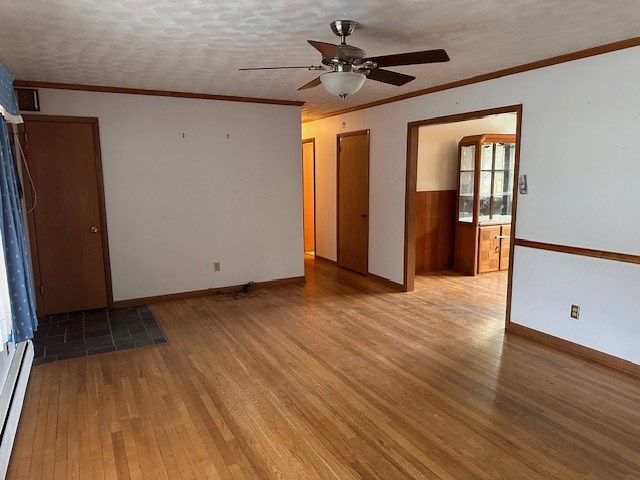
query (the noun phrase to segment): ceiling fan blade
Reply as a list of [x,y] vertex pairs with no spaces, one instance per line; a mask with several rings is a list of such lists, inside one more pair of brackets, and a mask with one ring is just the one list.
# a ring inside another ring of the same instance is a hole
[[409,65],[442,62],[446,62],[451,60],[445,50],[440,49],[415,52],[412,52],[388,55],[384,56],[372,57],[364,59],[363,61],[372,61],[376,63],[378,67],[400,66]]
[[310,44],[320,52],[324,58],[332,59],[333,58],[341,59],[345,59],[342,51],[340,46],[323,42],[308,40],[309,45]]
[[370,70],[370,72],[367,76],[367,78],[373,80],[397,86],[401,86],[415,79],[415,77],[397,72],[376,68]]
[[320,76],[319,76],[314,79],[306,84],[298,88],[298,91],[306,89],[315,87],[321,84]]
[[323,70],[326,68],[322,66],[275,66],[273,67],[259,67],[239,68],[240,71],[263,70],[288,69],[296,69],[319,70]]

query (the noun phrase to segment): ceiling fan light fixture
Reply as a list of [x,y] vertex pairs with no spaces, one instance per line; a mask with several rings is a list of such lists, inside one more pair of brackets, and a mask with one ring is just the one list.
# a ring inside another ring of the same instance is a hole
[[326,91],[333,95],[343,97],[356,93],[362,86],[366,78],[365,74],[357,72],[337,71],[321,74],[320,79]]

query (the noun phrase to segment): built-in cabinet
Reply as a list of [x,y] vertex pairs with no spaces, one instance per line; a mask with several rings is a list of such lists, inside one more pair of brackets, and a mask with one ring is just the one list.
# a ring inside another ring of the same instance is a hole
[[459,142],[458,167],[457,211],[456,220],[454,263],[455,270],[467,275],[508,269],[509,259],[515,159],[515,135],[497,134],[483,134],[465,137]]
[[511,226],[508,224],[503,225],[479,226],[478,257],[477,273],[483,273],[501,270],[507,270],[509,263],[510,239]]

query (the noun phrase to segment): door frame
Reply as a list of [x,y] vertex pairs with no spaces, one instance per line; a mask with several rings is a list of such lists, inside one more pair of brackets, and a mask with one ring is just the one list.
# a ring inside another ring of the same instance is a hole
[[[405,195],[404,265],[403,291],[414,291],[415,272],[417,187],[418,139],[420,127],[429,125],[453,123],[481,118],[486,116],[507,113],[516,113],[516,144],[514,172],[511,231],[511,237],[516,239],[518,191],[518,180],[519,174],[523,104],[516,104],[507,106],[474,111],[411,122],[407,123],[407,149]],[[505,327],[508,331],[510,326],[514,252],[515,242],[511,241],[510,245],[506,310],[505,321]]]
[[[316,190],[316,158],[315,137],[303,139],[301,144],[311,143],[313,147],[313,163],[312,161],[313,169],[313,189],[314,207],[313,212],[314,234],[314,259],[317,255],[317,233],[316,210],[317,205]],[[304,155],[303,158],[302,172],[303,180],[303,254],[307,252],[304,251]]]
[[[367,139],[368,160],[367,183],[368,196],[367,201],[367,215],[369,214],[369,209],[370,199],[369,200],[370,191],[370,129],[366,129],[356,131],[340,133],[336,135],[336,264],[341,268],[345,268],[340,265],[340,257],[339,253],[340,245],[340,233],[339,229],[340,209],[340,152],[340,138],[361,135],[366,135]],[[369,242],[369,232],[370,218],[367,217],[367,227],[366,246],[367,254],[366,271],[365,275],[369,274],[368,268]]]
[[[92,128],[98,200],[99,214],[101,225],[102,254],[103,258],[106,295],[108,308],[113,308],[113,297],[107,224],[102,163],[98,117],[90,117],[61,116],[47,115],[24,114],[22,116],[25,122],[58,123],[74,123],[89,124]],[[39,248],[34,216],[27,214],[27,219],[29,234],[29,240],[32,266],[33,268],[37,309],[40,312],[44,312],[44,305],[43,296],[39,286],[41,282],[41,277],[38,252]],[[33,204],[34,197],[31,182],[23,182],[25,194],[25,204],[28,211]],[[20,162],[22,178],[25,178],[24,162]],[[28,146],[28,137],[26,143]]]

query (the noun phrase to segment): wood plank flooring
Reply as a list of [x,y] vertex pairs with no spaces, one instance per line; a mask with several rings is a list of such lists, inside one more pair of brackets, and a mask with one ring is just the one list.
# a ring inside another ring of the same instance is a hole
[[416,292],[398,293],[325,263],[307,261],[307,284],[260,289],[252,298],[207,297],[152,305],[152,309],[170,341],[167,345],[72,359],[34,367],[7,478],[258,479],[640,479],[640,380],[503,333],[506,273],[464,277],[449,273],[416,278]]

